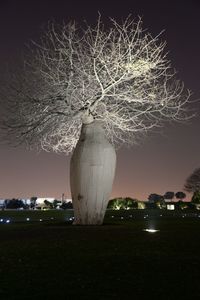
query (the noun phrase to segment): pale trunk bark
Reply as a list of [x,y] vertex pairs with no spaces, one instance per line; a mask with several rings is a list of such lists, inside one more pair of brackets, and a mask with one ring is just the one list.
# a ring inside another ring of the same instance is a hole
[[70,178],[72,198],[75,218],[74,224],[88,225],[91,224],[102,224],[105,213],[111,192],[115,172],[116,158],[116,154],[114,148],[108,141],[105,136],[104,131],[98,121],[95,121],[89,124],[83,124],[80,137],[72,156],[70,166]]

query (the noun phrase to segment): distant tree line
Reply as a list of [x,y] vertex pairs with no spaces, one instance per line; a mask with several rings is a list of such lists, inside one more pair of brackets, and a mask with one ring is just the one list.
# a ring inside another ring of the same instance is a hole
[[[178,200],[175,204],[176,208],[195,208],[199,204],[200,206],[200,168],[196,168],[193,172],[187,179],[184,186],[184,190],[190,193],[194,193],[191,199],[191,203],[186,203],[182,201],[187,197],[185,193],[181,191],[176,192],[168,191],[163,195],[160,195],[156,193],[153,193],[148,196],[149,203],[149,207],[155,208],[159,208],[163,209],[166,208],[166,202],[171,201],[175,198]],[[108,209],[130,209],[145,208],[145,204],[143,202],[133,198],[128,197],[122,198],[124,197],[115,198],[110,200],[108,204]],[[20,199],[6,199],[4,202],[4,208],[11,209],[32,209],[36,208],[37,201],[37,197],[34,196],[30,198],[30,204],[25,203]],[[52,202],[48,201],[49,200],[44,200],[45,206],[50,209],[54,209],[58,207],[58,204],[61,209],[72,209],[73,207],[72,202],[68,201],[69,202],[63,201],[61,205],[59,205],[60,201],[56,199]]]
[[[174,203],[176,207],[181,209],[186,208],[192,209],[196,208],[196,205],[200,204],[200,168],[198,168],[194,170],[192,174],[188,177],[184,186],[184,190],[190,193],[193,193],[193,195],[190,202],[186,204],[186,203],[182,201],[186,198],[186,193],[182,191],[175,192],[169,191],[167,191],[164,195],[160,195],[156,193],[154,193],[150,194],[148,198],[149,202],[150,203],[152,208],[159,208],[163,209],[166,208],[167,203],[165,202],[172,201],[175,197],[178,201]],[[129,209],[138,208],[140,203],[142,203],[137,200],[132,198],[127,197],[125,198],[118,198],[112,199],[109,201],[108,208],[113,209]]]
[[[34,196],[30,198],[30,201],[28,205],[27,201],[23,201],[22,199],[15,199],[17,198],[9,199],[5,199],[2,208],[5,209],[36,209],[38,208],[37,203],[37,197]],[[59,208],[64,209],[72,209],[73,207],[72,202],[70,201],[63,201],[61,204],[61,201],[56,199],[55,198],[53,202],[47,200],[44,200],[44,205],[43,207],[50,209],[55,209],[59,207]]]
[[149,202],[154,204],[159,208],[165,208],[166,206],[166,201],[172,201],[175,197],[180,203],[181,204],[186,197],[186,194],[184,192],[180,191],[175,193],[171,191],[167,191],[164,195],[160,195],[155,193],[150,194],[148,198]]

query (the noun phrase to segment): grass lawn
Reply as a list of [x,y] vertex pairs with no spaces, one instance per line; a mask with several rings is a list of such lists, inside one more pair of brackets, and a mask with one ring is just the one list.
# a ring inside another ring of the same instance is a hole
[[[0,224],[0,300],[47,299],[102,299],[161,299],[200,299],[200,218],[151,218],[153,217],[132,219],[111,218],[111,214],[107,215],[104,226],[73,226],[63,221],[66,217],[66,211],[61,213],[55,212],[54,219],[50,219],[53,212],[39,212],[46,221],[36,222],[41,216],[36,214],[34,222],[20,222],[20,218],[16,220],[16,212],[9,212],[18,223]],[[155,233],[149,233],[142,230],[151,227],[161,230]],[[27,212],[20,212],[22,218],[26,217]],[[0,213],[0,217],[6,217],[6,211]]]

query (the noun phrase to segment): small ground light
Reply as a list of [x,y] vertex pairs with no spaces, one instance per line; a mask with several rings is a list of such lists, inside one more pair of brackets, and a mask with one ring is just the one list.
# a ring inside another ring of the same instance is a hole
[[42,219],[39,219],[40,222],[42,222]]
[[26,218],[26,221],[30,221],[30,218]]
[[159,231],[161,230],[151,229],[144,229],[142,230],[150,233],[154,233]]
[[10,223],[10,220],[6,220],[6,223]]
[[3,222],[3,219],[0,219],[0,222]]
[[121,217],[121,219],[124,219],[124,217]]

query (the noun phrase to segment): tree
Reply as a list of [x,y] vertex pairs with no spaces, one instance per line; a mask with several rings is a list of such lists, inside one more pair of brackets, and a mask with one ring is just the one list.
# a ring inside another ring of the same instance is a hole
[[164,208],[166,207],[165,203],[164,198],[162,195],[154,194],[150,194],[148,198],[149,202],[153,203],[157,206],[156,207],[160,208]]
[[180,191],[181,192],[177,192],[175,195],[175,197],[181,201],[186,197],[186,194],[185,193]]
[[141,209],[145,209],[146,207],[146,203],[142,201],[137,201],[137,203],[138,207],[136,208]]
[[7,209],[13,209],[26,208],[26,207],[21,199],[16,199],[14,198],[10,200],[5,200],[7,201],[6,206]]
[[193,196],[192,197],[191,202],[195,204],[199,204],[200,202],[200,168],[196,168],[190,176],[186,179],[186,184],[185,182],[184,189],[188,192],[193,192]]
[[34,209],[36,205],[37,201],[37,197],[33,196],[30,198],[30,208],[33,208]]
[[58,208],[60,203],[61,206],[61,201],[60,201],[56,199],[55,198],[52,204],[54,209]]
[[9,111],[4,122],[7,132],[15,137],[17,132],[17,142],[25,141],[33,146],[37,145],[45,150],[68,153],[74,148],[78,139],[82,123],[92,122],[94,118],[102,121],[110,141],[118,143],[134,143],[138,139],[138,135],[160,125],[163,120],[185,120],[185,105],[189,97],[189,92],[184,93],[184,85],[175,79],[174,71],[170,71],[170,64],[164,51],[165,43],[158,41],[159,36],[154,38],[142,29],[142,20],[136,21],[127,18],[122,24],[118,24],[115,20],[111,20],[111,27],[106,30],[99,17],[96,27],[78,28],[75,23],[69,23],[57,28],[54,24],[50,24],[39,44],[33,43],[30,55],[24,63],[24,69],[19,73],[13,75],[5,95]]
[[128,197],[127,197],[124,199],[125,203],[125,209],[134,209],[138,208],[138,201],[135,199]]
[[192,197],[191,202],[195,204],[200,204],[200,191],[195,191]]
[[[18,144],[22,142],[49,151],[69,153],[75,148],[81,129],[84,131],[87,125],[100,121],[107,137],[112,144],[133,144],[148,131],[161,125],[168,120],[183,120],[187,119],[186,104],[191,93],[184,90],[184,85],[179,81],[175,79],[175,73],[171,68],[165,52],[165,42],[159,42],[159,35],[155,37],[143,29],[141,19],[135,21],[129,17],[120,24],[111,18],[110,28],[105,28],[99,17],[96,25],[80,28],[74,23],[64,24],[60,27],[53,24],[49,25],[39,44],[34,42],[20,72],[11,76],[3,97],[8,112],[2,123],[2,128],[6,130],[6,135]],[[84,210],[83,214],[87,216],[92,204],[87,203],[89,192],[77,191],[82,188],[76,186],[72,196],[74,204],[81,205],[88,207],[88,211]],[[95,216],[88,221],[75,215],[75,220],[80,223],[95,223]],[[107,203],[110,189],[103,184],[101,189],[107,191],[101,200]],[[95,211],[90,214],[99,215],[100,224],[105,211]],[[92,190],[93,194],[97,195],[98,183]],[[82,136],[80,142],[88,138],[87,134]],[[108,204],[99,206],[105,208]],[[113,159],[113,173],[115,168]],[[91,130],[96,130],[94,125]],[[76,180],[76,184],[82,180]]]
[[71,201],[66,202],[64,201],[60,207],[62,209],[73,209],[73,205]]
[[109,200],[107,208],[110,209],[117,210],[121,209],[121,204],[122,198],[116,198]]
[[53,203],[52,203],[46,199],[45,198],[44,203],[49,209],[53,209],[54,208]]
[[149,202],[155,203],[156,201],[161,199],[162,196],[155,193],[153,193],[149,195],[148,198]]
[[172,200],[174,197],[175,193],[170,191],[169,191],[165,193],[163,197],[164,197],[164,199],[168,200],[168,199],[172,201]]
[[153,194],[150,194],[148,198],[149,202],[154,204],[157,206],[155,207],[162,208],[163,208],[165,204],[164,197],[155,193],[151,193]]
[[200,168],[196,168],[190,176],[186,179],[186,184],[185,182],[184,188],[187,192],[191,192],[195,193],[196,192],[200,192]]

